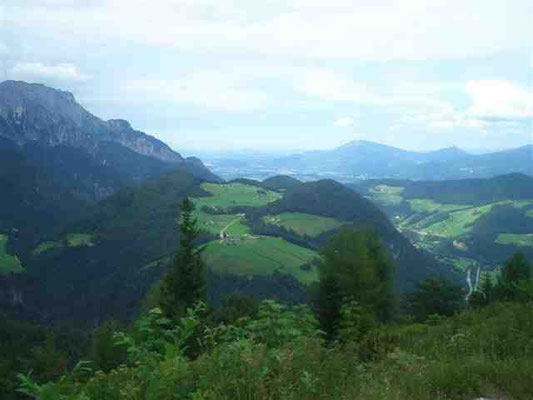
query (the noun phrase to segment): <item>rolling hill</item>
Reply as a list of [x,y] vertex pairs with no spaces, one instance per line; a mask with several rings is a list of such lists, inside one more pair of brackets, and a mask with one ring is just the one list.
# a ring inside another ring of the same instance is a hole
[[127,319],[135,315],[142,299],[167,268],[178,243],[177,217],[181,200],[187,195],[197,204],[196,215],[203,232],[201,240],[207,246],[204,255],[208,268],[209,292],[214,301],[237,290],[259,296],[302,301],[305,297],[305,287],[317,280],[316,258],[321,248],[336,232],[345,227],[368,228],[376,230],[383,239],[386,248],[397,266],[397,290],[409,290],[420,279],[446,270],[430,256],[414,248],[373,204],[337,182],[327,180],[297,184],[288,189],[270,190],[258,185],[239,182],[219,183],[206,182],[183,171],[175,171],[149,180],[139,186],[122,189],[84,210],[76,220],[66,225],[28,250],[17,254],[27,271],[11,279],[11,290],[17,293],[15,305],[13,296],[0,295],[14,313],[47,323],[95,325],[109,317]]

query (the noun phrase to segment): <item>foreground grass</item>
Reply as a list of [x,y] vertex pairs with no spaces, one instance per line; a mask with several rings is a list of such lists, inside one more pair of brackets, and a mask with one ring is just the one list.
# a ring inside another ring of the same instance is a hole
[[[417,400],[472,399],[484,396],[496,399],[533,399],[533,304],[499,303],[479,311],[468,311],[454,317],[427,324],[409,324],[376,328],[358,342],[347,341],[333,346],[325,346],[317,334],[312,315],[302,307],[290,310],[271,302],[262,304],[257,318],[240,322],[235,325],[204,329],[204,351],[193,361],[186,358],[178,346],[183,340],[183,335],[163,345],[159,320],[152,315],[141,324],[145,339],[123,336],[122,342],[127,344],[131,362],[107,373],[72,371],[55,384],[34,388],[27,380],[25,385],[29,393],[38,393],[41,399],[229,399],[350,399]],[[190,330],[198,321],[191,315],[175,330],[166,334]]]
[[7,253],[7,248],[8,236],[0,233],[0,275],[11,273],[21,273],[25,271],[20,261],[16,255],[11,255]]

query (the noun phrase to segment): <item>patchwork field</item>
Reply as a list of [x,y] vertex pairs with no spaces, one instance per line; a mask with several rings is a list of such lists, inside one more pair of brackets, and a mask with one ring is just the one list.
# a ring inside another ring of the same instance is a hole
[[11,273],[20,273],[25,271],[20,261],[16,255],[7,254],[7,248],[8,236],[0,233],[0,275]]
[[302,282],[311,282],[317,280],[317,272],[315,268],[305,268],[318,254],[313,251],[290,243],[280,238],[262,236],[260,237],[252,237],[232,243],[227,241],[214,241],[208,244],[203,254],[206,264],[216,272],[234,274],[247,276],[252,275],[270,275],[275,272],[288,273],[292,275]]
[[256,207],[263,206],[282,197],[283,196],[279,193],[254,186],[240,183],[219,184],[209,183],[205,183],[200,186],[206,191],[212,194],[212,196],[193,199],[199,211],[203,206],[212,207],[221,210],[237,206],[245,206]]
[[293,231],[300,235],[307,235],[313,237],[317,236],[324,232],[338,228],[344,224],[337,219],[302,213],[283,213],[278,215],[268,216],[263,217],[263,221],[269,224],[277,225]]
[[495,242],[499,244],[510,244],[518,246],[533,246],[533,234],[520,234],[502,233],[504,234],[499,234]]

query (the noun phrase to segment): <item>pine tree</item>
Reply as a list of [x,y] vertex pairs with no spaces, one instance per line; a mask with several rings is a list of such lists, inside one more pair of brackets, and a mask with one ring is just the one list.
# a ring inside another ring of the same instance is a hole
[[326,333],[329,340],[334,339],[338,331],[343,303],[348,299],[355,301],[370,315],[379,320],[383,321],[392,318],[392,281],[393,275],[392,266],[378,238],[374,233],[366,231],[345,230],[340,233],[327,245],[323,252],[323,260],[319,265],[320,282],[319,287],[317,310],[321,328]]
[[522,253],[515,253],[507,262],[502,271],[501,277],[496,288],[497,297],[506,300],[518,300],[519,297],[523,297],[523,290],[528,286],[532,276],[532,270],[527,260]]
[[487,273],[488,274],[484,274],[482,279],[481,286],[481,292],[483,293],[485,301],[486,304],[490,303],[492,299],[494,292],[494,287],[492,277],[491,275]]
[[515,283],[521,280],[526,280],[531,279],[531,268],[527,261],[522,253],[515,253],[507,262],[505,266],[502,271],[502,278],[505,283]]
[[186,197],[181,204],[180,235],[180,245],[178,250],[174,257],[173,265],[161,282],[159,298],[159,304],[164,314],[171,319],[175,319],[185,315],[186,309],[194,306],[197,302],[205,299],[205,291],[204,266],[201,256],[202,248],[197,248],[196,243],[199,235],[199,231],[197,227],[197,219],[193,217],[194,204]]

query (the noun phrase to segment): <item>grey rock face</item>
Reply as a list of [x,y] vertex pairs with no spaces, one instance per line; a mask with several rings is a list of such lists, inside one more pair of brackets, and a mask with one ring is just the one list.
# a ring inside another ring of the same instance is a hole
[[21,145],[33,141],[50,146],[65,145],[83,149],[92,154],[96,151],[99,142],[106,141],[118,143],[140,154],[173,163],[180,163],[185,160],[161,141],[142,132],[134,130],[126,120],[110,120],[106,122],[91,114],[75,101],[74,96],[69,92],[52,89],[41,84],[30,84],[19,81],[5,81],[0,84],[0,136],[12,140]]

